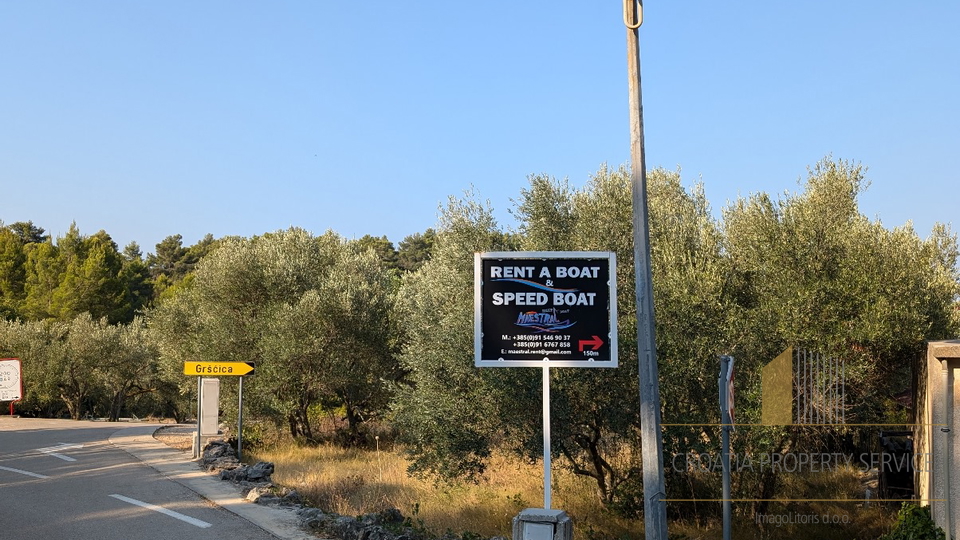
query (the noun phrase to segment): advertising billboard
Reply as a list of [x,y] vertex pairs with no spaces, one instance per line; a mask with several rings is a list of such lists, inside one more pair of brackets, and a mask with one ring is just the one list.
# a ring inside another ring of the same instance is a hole
[[616,297],[616,258],[613,252],[487,252],[475,254],[475,364],[479,367],[617,367]]

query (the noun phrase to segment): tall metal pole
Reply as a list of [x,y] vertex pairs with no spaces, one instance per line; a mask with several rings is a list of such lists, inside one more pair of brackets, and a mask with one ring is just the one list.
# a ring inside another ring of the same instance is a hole
[[548,366],[543,366],[542,371],[543,376],[542,383],[542,399],[543,403],[542,415],[543,419],[544,485],[544,509],[551,509],[551,490],[552,486],[551,463],[551,432],[550,409],[550,374]]
[[639,388],[641,411],[641,438],[643,473],[645,538],[649,540],[667,540],[663,454],[660,401],[655,338],[655,327],[649,233],[649,218],[647,198],[640,68],[639,29],[642,19],[642,0],[624,0],[624,21],[627,27],[627,44],[631,147],[631,175],[633,200],[634,254],[636,285],[636,298],[639,374]]

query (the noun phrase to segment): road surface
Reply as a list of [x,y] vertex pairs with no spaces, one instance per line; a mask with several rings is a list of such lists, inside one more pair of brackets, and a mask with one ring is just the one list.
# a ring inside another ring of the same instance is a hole
[[[132,424],[55,420],[20,419],[3,416],[0,420],[0,539],[21,540],[114,540],[193,539],[272,540],[279,538],[214,502],[218,497],[203,498],[188,487],[189,481],[177,480],[172,469],[162,473],[138,459],[115,441],[136,439],[124,436],[124,432],[149,433],[151,428]],[[166,465],[189,471],[182,476],[204,475],[184,456]],[[173,450],[152,448],[141,436],[141,449],[160,455],[177,457]],[[255,507],[232,494],[232,502],[238,506]],[[214,480],[204,476],[190,481],[209,482],[215,488]],[[269,509],[249,508],[257,513]]]

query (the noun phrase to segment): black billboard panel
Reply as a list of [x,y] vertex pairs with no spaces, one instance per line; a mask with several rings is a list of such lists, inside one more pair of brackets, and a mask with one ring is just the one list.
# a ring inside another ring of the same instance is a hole
[[475,254],[475,363],[479,367],[617,367],[616,298],[616,269],[615,254],[611,252],[492,252]]

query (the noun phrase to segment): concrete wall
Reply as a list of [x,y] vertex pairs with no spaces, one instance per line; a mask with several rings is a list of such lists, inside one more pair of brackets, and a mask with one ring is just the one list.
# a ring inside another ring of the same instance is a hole
[[[929,342],[927,357],[918,373],[916,402],[917,408],[915,446],[917,461],[916,491],[920,504],[931,506],[935,521],[954,538],[960,538],[960,441],[957,436],[960,431],[960,390],[957,383],[960,378],[960,340]],[[947,381],[944,383],[944,369],[947,369]]]

